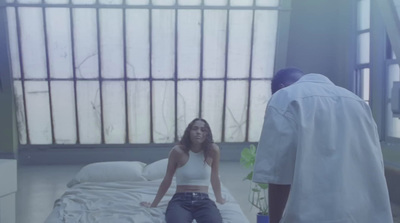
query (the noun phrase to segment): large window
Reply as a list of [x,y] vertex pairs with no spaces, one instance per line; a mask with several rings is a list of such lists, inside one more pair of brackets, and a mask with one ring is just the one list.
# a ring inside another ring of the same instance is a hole
[[[383,1],[373,1],[373,8],[364,6],[364,8],[373,14],[372,25],[371,44],[373,47],[374,52],[370,56],[370,58],[374,58],[372,62],[374,70],[372,74],[376,83],[371,83],[374,88],[374,103],[373,107],[374,115],[378,120],[379,128],[383,134],[381,135],[382,139],[390,143],[393,142],[400,142],[400,120],[398,117],[394,117],[392,110],[392,102],[391,95],[394,83],[400,81],[400,72],[398,60],[394,51],[399,44],[398,40],[399,28],[397,25],[400,17],[398,13],[400,8],[399,2],[388,0]],[[363,9],[363,6],[358,7]],[[392,43],[391,41],[397,41]],[[361,0],[361,2],[366,0]]]
[[387,89],[386,96],[387,94],[386,101],[388,102],[386,107],[387,111],[386,118],[386,126],[387,136],[390,138],[396,138],[400,139],[400,118],[396,117],[393,116],[391,105],[391,93],[394,81],[395,82],[396,82],[400,81],[400,73],[399,64],[396,63],[396,56],[395,54],[390,47],[389,41],[388,40],[388,45],[389,53],[387,56],[386,60],[387,68]]
[[356,64],[355,79],[354,83],[355,83],[354,89],[355,93],[363,99],[368,103],[370,98],[370,0],[358,0],[357,5],[357,49],[356,56],[357,54]]
[[20,144],[104,144],[169,143],[179,139],[189,121],[196,117],[203,117],[210,123],[216,142],[228,142],[258,141],[262,125],[265,107],[270,95],[270,81],[273,75],[278,15],[280,10],[278,0],[81,0],[6,0],[9,29],[9,38],[17,112],[19,138]]

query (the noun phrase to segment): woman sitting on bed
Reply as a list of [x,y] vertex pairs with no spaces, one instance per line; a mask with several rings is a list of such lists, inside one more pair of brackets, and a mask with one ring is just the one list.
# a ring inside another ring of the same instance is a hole
[[220,181],[218,173],[220,153],[217,145],[213,143],[212,133],[209,124],[203,119],[196,118],[187,127],[179,144],[173,147],[169,154],[168,163],[166,174],[159,187],[158,191],[154,200],[151,204],[147,202],[142,202],[141,205],[149,207],[156,207],[169,188],[175,173],[177,187],[176,192],[168,204],[166,212],[166,223],[191,223],[194,219],[199,223],[221,223],[222,219],[219,211],[215,204],[208,196],[208,187],[210,182],[216,198],[216,202],[222,204],[226,201],[222,198]]

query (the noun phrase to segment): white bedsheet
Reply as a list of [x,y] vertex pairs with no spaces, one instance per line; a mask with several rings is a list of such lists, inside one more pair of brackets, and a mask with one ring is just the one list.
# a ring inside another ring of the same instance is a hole
[[[80,183],[67,190],[55,203],[55,208],[53,212],[47,219],[45,223],[65,222],[66,223],[148,223],[165,223],[165,211],[168,203],[175,191],[176,186],[174,181],[170,188],[159,204],[157,208],[148,208],[140,206],[140,202],[144,201],[151,202],[154,198],[162,179],[151,181],[125,182],[87,183]],[[224,205],[217,204],[223,219],[223,223],[248,223],[247,219],[244,215],[239,205],[226,188],[222,184],[222,195],[227,201]],[[211,188],[209,194],[210,198],[215,201],[215,197]]]

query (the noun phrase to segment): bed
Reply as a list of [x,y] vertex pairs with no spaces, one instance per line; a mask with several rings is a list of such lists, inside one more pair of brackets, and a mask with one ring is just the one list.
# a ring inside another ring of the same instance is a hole
[[[102,162],[94,163],[84,166],[67,185],[67,190],[60,198],[55,201],[53,209],[44,223],[133,223],[165,223],[164,217],[166,208],[175,191],[176,185],[174,179],[169,189],[159,204],[157,208],[147,208],[140,205],[140,202],[145,201],[151,202],[155,196],[159,186],[164,176],[167,164],[167,159],[162,159],[147,165],[138,161],[124,161]],[[226,187],[222,185],[222,194],[226,201],[223,205],[217,204],[223,219],[223,223],[249,223],[242,211],[239,205]],[[210,198],[215,201],[215,197],[210,185],[209,194]]]

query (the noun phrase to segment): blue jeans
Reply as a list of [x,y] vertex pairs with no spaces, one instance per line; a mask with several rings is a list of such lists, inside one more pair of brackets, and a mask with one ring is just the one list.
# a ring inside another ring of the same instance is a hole
[[222,223],[222,219],[219,211],[216,205],[213,201],[209,199],[208,194],[204,193],[190,192],[186,192],[182,193],[177,193],[173,196],[168,205],[166,212],[166,223],[192,223],[193,219],[195,219],[197,223]]

